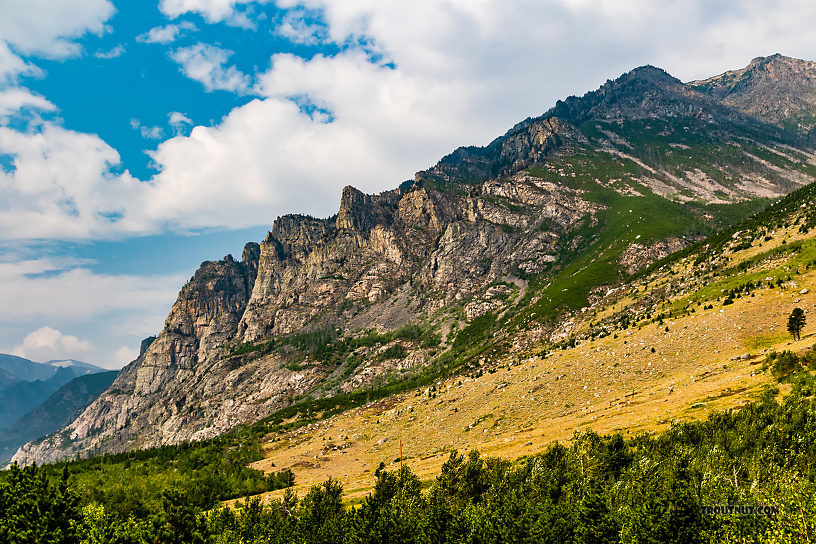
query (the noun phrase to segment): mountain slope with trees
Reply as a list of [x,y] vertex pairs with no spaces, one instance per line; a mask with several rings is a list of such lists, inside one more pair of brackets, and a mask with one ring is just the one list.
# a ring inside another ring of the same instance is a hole
[[[567,99],[542,116],[526,120],[484,148],[460,148],[397,189],[370,196],[347,186],[336,217],[324,219],[292,215],[279,218],[262,244],[248,243],[239,262],[232,258],[205,263],[182,290],[158,338],[123,371],[107,391],[63,431],[17,452],[17,460],[30,462],[213,438],[240,424],[255,421],[301,401],[335,405],[432,383],[481,362],[493,362],[537,343],[556,343],[569,332],[569,324],[659,259],[751,214],[774,198],[816,180],[816,159],[806,138],[770,119],[728,105],[717,96],[681,82],[657,68],[642,66],[580,98]],[[810,67],[805,61],[784,60],[802,66],[802,85],[807,85]]]

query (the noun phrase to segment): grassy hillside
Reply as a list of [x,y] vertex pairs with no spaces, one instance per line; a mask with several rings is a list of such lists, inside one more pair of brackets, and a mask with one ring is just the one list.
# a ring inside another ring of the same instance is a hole
[[[506,332],[509,323],[523,323],[522,312],[499,317],[490,313],[447,335],[444,362],[380,387],[326,398],[305,398],[253,426],[243,427],[201,447],[226,449],[249,446],[255,466],[268,471],[292,468],[299,485],[309,485],[329,475],[347,477],[347,489],[366,489],[371,473],[381,462],[394,463],[402,440],[405,457],[421,478],[434,474],[449,449],[478,449],[508,458],[544,450],[552,440],[568,440],[575,429],[632,432],[663,429],[674,420],[699,419],[711,410],[740,405],[757,398],[764,386],[775,381],[769,370],[762,371],[763,348],[804,350],[813,342],[807,328],[801,341],[792,344],[783,327],[793,304],[812,309],[816,277],[809,205],[815,189],[811,185],[783,199],[755,217],[695,245],[628,279],[629,284],[574,315],[564,342],[513,348]],[[344,338],[333,332],[298,335],[279,341],[290,350],[341,360],[365,346],[389,346],[396,342],[436,345],[442,332],[420,323],[391,333]],[[599,198],[609,198],[610,212],[599,236],[624,236],[623,244],[669,224],[677,227],[688,217],[679,211],[676,220],[648,197],[612,195],[599,190]],[[603,259],[578,257],[575,272],[568,268],[557,277],[563,285],[580,280],[584,266],[603,268]],[[549,303],[541,293],[570,293],[552,286],[530,289],[520,307],[529,302],[533,312]],[[103,462],[98,466],[112,466],[128,461],[126,456]],[[240,346],[236,352],[270,348],[261,344]],[[576,298],[576,307],[587,304],[586,298]]]
[[287,491],[281,499],[264,502],[256,498],[232,508],[200,509],[198,490],[165,489],[156,505],[144,511],[122,508],[129,503],[118,497],[92,497],[73,481],[68,465],[59,478],[38,467],[12,468],[0,477],[0,537],[7,542],[51,541],[56,542],[206,543],[437,542],[564,542],[597,543],[664,542],[694,543],[805,542],[816,528],[816,476],[811,463],[816,450],[816,378],[807,369],[816,367],[816,354],[811,351],[800,357],[787,352],[765,358],[790,391],[780,403],[778,387],[766,388],[756,401],[737,411],[715,411],[703,422],[677,423],[660,435],[639,434],[628,438],[619,433],[602,435],[591,432],[575,433],[569,445],[551,444],[543,452],[513,460],[482,456],[476,449],[466,454],[452,451],[425,486],[409,465],[386,471],[384,462],[375,470],[371,492],[351,509],[343,505],[344,484],[332,477],[310,488],[301,498]]
[[[41,470],[56,482],[62,472],[67,479],[57,497],[82,497],[66,510],[74,517],[65,527],[90,543],[96,531],[127,535],[131,542],[153,542],[162,535],[187,535],[185,542],[270,541],[416,541],[428,538],[505,542],[512,531],[517,541],[563,541],[565,534],[577,542],[776,542],[779,535],[797,542],[812,530],[814,472],[813,401],[815,361],[813,323],[807,324],[800,340],[794,341],[784,328],[793,307],[804,308],[808,320],[816,303],[816,243],[812,202],[815,188],[807,187],[774,204],[760,214],[628,277],[615,272],[625,285],[592,300],[579,299],[558,343],[514,343],[513,324],[524,325],[523,313],[487,314],[445,335],[428,321],[385,334],[373,332],[347,339],[334,330],[295,335],[274,345],[238,345],[236,352],[276,349],[340,361],[370,346],[388,350],[401,343],[445,347],[440,363],[377,388],[325,398],[305,398],[264,420],[211,441],[49,465]],[[622,244],[683,224],[682,211],[676,217],[646,196],[610,195],[598,188],[599,198],[608,198],[609,214],[598,226],[597,236],[624,236]],[[36,473],[11,470],[0,477],[1,507],[12,513],[19,497],[47,485]],[[603,254],[576,255],[569,267],[554,272],[555,281],[567,281],[587,268],[604,271]],[[736,504],[770,507],[776,516],[708,515],[699,507]],[[519,307],[539,305],[552,287],[531,284]],[[205,509],[249,495],[259,496],[271,506],[252,501],[235,511]]]
[[[508,458],[543,451],[554,440],[569,440],[574,430],[632,433],[665,429],[674,421],[703,419],[712,409],[724,409],[753,402],[777,379],[769,365],[763,365],[768,350],[807,350],[815,341],[808,327],[799,342],[793,342],[785,330],[786,318],[794,307],[815,308],[816,281],[814,243],[809,225],[813,188],[808,186],[775,204],[761,214],[692,247],[629,279],[630,284],[588,306],[585,297],[573,299],[588,310],[573,314],[572,323],[563,328],[567,339],[556,345],[536,344],[501,355],[513,340],[502,335],[505,328],[494,316],[482,317],[460,332],[470,344],[482,342],[483,363],[473,359],[464,375],[438,379],[421,389],[393,396],[318,422],[313,418],[300,422],[310,426],[267,437],[266,459],[254,465],[263,469],[266,463],[292,467],[300,485],[308,486],[331,475],[342,479],[352,494],[361,495],[371,484],[371,475],[380,462],[393,467],[402,441],[404,458],[420,478],[431,477],[440,467],[450,449],[473,449]],[[538,293],[566,293],[580,281],[582,266],[576,266],[577,280],[568,272]],[[544,297],[536,301],[534,286],[528,291],[531,307],[554,308]],[[639,197],[626,197],[620,210],[644,210],[630,203]],[[582,263],[602,270],[597,258]],[[491,351],[489,345],[500,342],[504,348]],[[616,224],[633,226],[626,216]],[[513,319],[524,322],[521,310]],[[560,304],[571,299],[561,294]]]

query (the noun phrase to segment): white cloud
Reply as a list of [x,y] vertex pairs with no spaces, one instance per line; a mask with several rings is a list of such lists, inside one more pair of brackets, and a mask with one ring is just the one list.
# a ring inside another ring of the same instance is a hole
[[73,0],[69,2],[55,2],[51,0],[0,0],[0,40],[12,45],[21,53],[34,53],[61,59],[79,53],[80,47],[73,40],[87,32],[101,34],[105,31],[104,23],[115,11],[111,2],[107,0]]
[[0,85],[11,83],[17,80],[18,77],[24,75],[38,75],[43,74],[41,70],[32,64],[28,63],[12,52],[7,43],[0,39]]
[[25,89],[19,87],[0,90],[0,121],[10,115],[15,114],[25,109],[44,111],[53,111],[57,108],[51,102],[40,96],[36,95]]
[[[208,224],[242,226],[268,223],[273,216],[290,210],[328,216],[336,210],[340,189],[347,183],[372,192],[389,188],[412,176],[418,165],[429,165],[439,154],[438,149],[465,138],[466,128],[450,121],[451,115],[461,114],[457,100],[460,90],[457,85],[449,86],[408,80],[395,70],[370,64],[364,54],[352,51],[335,58],[317,57],[308,62],[289,55],[274,56],[273,70],[264,77],[258,90],[268,97],[235,109],[218,127],[195,127],[188,137],[177,137],[160,144],[152,157],[162,171],[154,180],[154,189],[147,210],[154,217],[173,215],[178,224],[193,228]],[[334,121],[327,123],[309,116],[287,97],[296,95],[313,98],[317,105],[330,111]],[[469,129],[480,124],[471,122]]]
[[142,137],[146,139],[161,140],[164,136],[164,129],[160,126],[150,126],[142,125],[140,120],[134,118],[130,120],[130,125],[134,130],[138,130]]
[[170,112],[168,115],[168,121],[171,126],[176,127],[180,127],[184,125],[192,125],[193,121],[184,114],[180,112]]
[[170,112],[168,115],[168,122],[176,136],[187,131],[194,124],[193,121],[184,114],[180,112]]
[[233,52],[212,45],[200,43],[192,46],[178,49],[171,54],[171,58],[181,65],[182,72],[188,77],[203,84],[207,91],[220,90],[241,93],[245,92],[249,87],[251,80],[249,76],[241,72],[234,66],[225,67]]
[[160,10],[171,19],[186,13],[199,13],[208,23],[225,22],[231,25],[246,28],[254,28],[253,23],[244,12],[236,10],[236,6],[263,3],[270,0],[161,0],[159,6]]
[[[114,12],[113,5],[107,0],[78,0],[70,2],[54,2],[50,0],[0,0],[0,88],[15,84],[21,76],[31,75],[38,76],[44,75],[41,69],[21,58],[20,54],[31,54],[60,59],[78,54],[81,49],[74,39],[86,33],[102,34],[105,29],[104,23]],[[53,104],[22,89],[12,89],[3,93],[0,103],[0,115],[9,110],[24,107],[53,111]],[[24,99],[25,104],[21,105],[18,99]]]
[[154,27],[147,32],[136,37],[136,40],[145,43],[167,44],[174,41],[186,31],[195,31],[196,27],[193,23],[185,21],[177,24],[170,24],[163,26]]
[[149,227],[137,212],[130,213],[129,207],[134,205],[145,192],[145,185],[134,179],[128,173],[114,174],[110,169],[119,163],[119,154],[97,136],[67,130],[46,121],[36,130],[25,132],[6,127],[0,127],[0,154],[11,155],[13,168],[9,171],[0,170],[0,239],[51,238],[65,239],[95,237],[109,237],[117,233],[146,231]]
[[[185,73],[208,88],[255,94],[259,97],[234,110],[215,126],[195,126],[183,112],[170,112],[167,125],[176,136],[158,144],[151,157],[160,170],[151,180],[138,180],[122,171],[118,153],[96,135],[75,132],[45,121],[26,131],[0,127],[0,155],[11,155],[12,169],[0,169],[0,240],[118,238],[170,229],[267,225],[280,213],[300,212],[326,216],[336,211],[341,187],[348,183],[370,192],[392,188],[459,145],[484,144],[523,118],[545,112],[558,98],[595,88],[605,80],[646,62],[660,66],[686,81],[746,65],[752,57],[777,52],[804,58],[814,58],[816,5],[800,0],[781,3],[759,0],[722,6],[701,0],[682,2],[587,0],[502,1],[494,0],[348,0],[343,2],[278,0],[277,5],[294,13],[322,12],[326,25],[317,30],[293,16],[277,31],[300,43],[331,40],[342,46],[339,54],[302,59],[291,55],[274,55],[268,70],[253,79],[227,64],[231,52],[203,44],[174,51]],[[161,324],[160,310],[169,306],[185,278],[165,276],[149,278],[94,273],[85,262],[26,259],[0,265],[0,298],[3,302],[2,324],[38,322],[7,341],[9,347],[41,323],[69,331],[63,320],[94,320],[107,315],[106,332],[148,334]],[[12,17],[25,5],[44,12],[43,3],[0,0],[0,85],[13,84],[22,73],[37,74],[37,68],[23,61],[14,51],[61,57],[79,52],[71,38],[86,32],[103,32],[110,2],[86,0],[51,4],[56,15],[45,22]],[[170,18],[195,11],[211,22],[235,22],[246,16],[247,2],[224,0],[165,0],[159,5]],[[11,88],[0,97],[1,109],[11,115],[23,108],[53,111],[53,103],[23,89]],[[169,43],[178,38],[186,22],[149,30],[140,40]],[[105,349],[120,363],[135,353],[118,348],[127,341],[94,338],[98,353]],[[309,104],[329,113],[310,115],[297,106]],[[61,12],[76,7],[81,17],[60,19]],[[135,120],[135,130],[159,133]]]
[[144,139],[148,139],[159,140],[164,137],[164,131],[162,127],[158,126],[153,126],[149,127],[145,126],[140,126],[140,133]]
[[[816,49],[810,22],[816,19],[816,4],[795,1],[778,6],[759,0],[723,9],[702,0],[680,3],[651,1],[551,0],[536,2],[485,0],[348,1],[344,2],[278,0],[280,8],[323,12],[327,39],[343,45],[339,54],[305,59],[290,55],[275,55],[268,70],[254,79],[227,64],[230,52],[204,43],[176,50],[173,56],[188,76],[201,82],[206,88],[255,93],[261,97],[233,110],[218,125],[179,130],[190,121],[182,114],[167,119],[176,136],[159,144],[151,156],[161,171],[150,180],[140,181],[118,171],[119,154],[96,136],[75,133],[44,122],[41,133],[0,129],[0,153],[12,154],[15,169],[0,175],[0,238],[103,238],[158,231],[165,228],[240,227],[270,223],[275,216],[292,211],[324,215],[334,213],[341,187],[349,183],[369,192],[392,188],[459,145],[484,144],[526,116],[543,113],[559,98],[586,91],[639,64],[654,63],[687,80],[746,65],[752,57],[777,51],[810,59]],[[170,17],[193,10],[215,20],[231,17],[237,2],[166,0],[161,6]],[[309,104],[329,114],[309,115],[297,106]],[[383,61],[370,62],[377,52]]]
[[25,337],[22,342],[13,349],[13,354],[22,357],[41,362],[56,359],[80,359],[97,349],[90,341],[80,339],[75,336],[65,334],[48,326],[44,326],[32,332]]
[[328,35],[326,26],[312,22],[306,20],[312,15],[317,16],[317,14],[311,14],[301,9],[296,9],[287,12],[282,19],[280,25],[275,29],[276,34],[287,39],[292,42],[307,45],[315,45],[326,41]]
[[100,59],[107,60],[111,59],[116,58],[122,55],[126,52],[125,47],[120,44],[115,47],[107,51],[99,51],[94,54],[95,57]]
[[128,346],[121,346],[114,354],[113,364],[115,368],[119,368],[128,364],[137,358],[139,354],[139,350]]
[[122,345],[138,348],[140,339],[159,331],[171,305],[189,273],[182,275],[171,274],[142,277],[125,274],[107,274],[93,272],[90,261],[63,257],[30,258],[26,256],[60,249],[47,247],[10,249],[6,245],[0,258],[0,299],[3,303],[0,319],[0,344],[0,352],[10,353],[16,350],[40,359],[61,358],[80,355],[66,352],[34,353],[32,341],[19,342],[27,333],[44,325],[64,332],[69,329],[72,335],[92,340],[96,349],[91,360],[83,355],[77,358],[108,367],[119,367],[123,357]]

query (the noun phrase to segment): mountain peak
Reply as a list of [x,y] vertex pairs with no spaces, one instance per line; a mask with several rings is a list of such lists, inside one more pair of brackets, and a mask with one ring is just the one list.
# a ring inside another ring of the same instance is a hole
[[764,68],[770,66],[788,66],[807,67],[816,64],[811,61],[786,56],[779,53],[775,53],[767,56],[760,56],[753,59],[745,69],[751,69]]
[[648,64],[637,67],[622,75],[612,82],[621,84],[634,79],[644,80],[652,83],[667,84],[676,84],[681,82],[679,80],[661,68]]
[[816,62],[789,57],[777,53],[769,56],[755,58],[744,68],[725,72],[707,79],[690,82],[689,85],[715,98],[728,106],[768,122],[806,136],[812,140],[816,137]]
[[644,65],[630,71],[613,80],[609,80],[596,90],[587,93],[580,97],[571,96],[562,101],[558,101],[554,107],[544,114],[544,117],[556,117],[572,124],[579,125],[591,119],[618,119],[625,118],[634,119],[688,115],[691,110],[715,105],[706,103],[705,98],[662,69],[651,65]]
[[42,364],[44,364],[61,368],[70,368],[75,369],[78,375],[92,373],[103,372],[105,369],[92,364],[72,359],[59,359],[57,360],[50,360]]

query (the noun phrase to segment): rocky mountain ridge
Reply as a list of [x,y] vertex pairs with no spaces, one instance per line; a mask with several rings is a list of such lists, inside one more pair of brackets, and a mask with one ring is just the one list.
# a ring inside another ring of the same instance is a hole
[[336,216],[327,220],[292,214],[277,219],[263,243],[247,243],[240,262],[231,257],[204,263],[180,293],[160,334],[117,378],[110,388],[62,432],[20,449],[14,459],[27,462],[209,438],[243,422],[254,421],[307,395],[320,396],[393,382],[429,368],[441,372],[533,342],[559,338],[571,313],[585,311],[621,282],[651,262],[752,211],[765,198],[776,197],[816,179],[816,156],[798,134],[731,106],[652,67],[642,67],[580,98],[571,97],[540,117],[524,121],[484,148],[462,147],[394,190],[371,196],[346,186]]
[[710,96],[725,105],[803,135],[812,141],[816,135],[816,63],[775,54],[770,56],[754,58],[746,68],[727,72],[708,79],[691,82],[690,86]]

